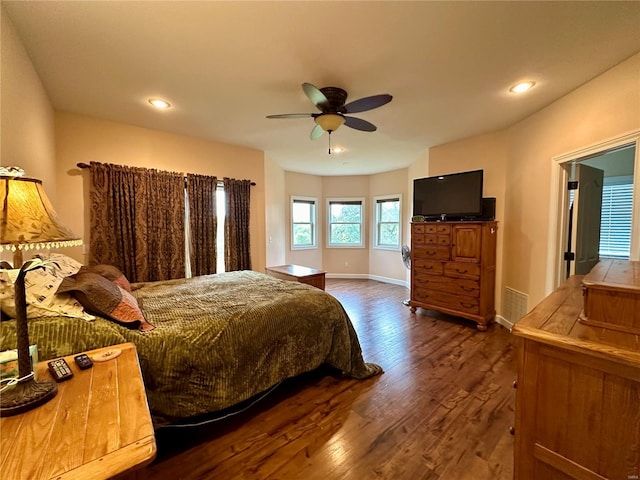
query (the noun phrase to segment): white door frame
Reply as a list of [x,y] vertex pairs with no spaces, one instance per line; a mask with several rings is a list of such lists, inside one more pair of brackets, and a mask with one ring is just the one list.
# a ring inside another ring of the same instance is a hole
[[566,270],[563,258],[566,250],[566,243],[568,224],[568,203],[569,197],[566,183],[570,180],[569,170],[570,162],[601,153],[630,144],[635,144],[633,201],[631,243],[630,260],[638,261],[640,257],[640,130],[635,130],[627,134],[560,155],[552,158],[551,179],[551,197],[549,215],[548,244],[549,245],[546,271],[545,294],[549,294],[563,283]]

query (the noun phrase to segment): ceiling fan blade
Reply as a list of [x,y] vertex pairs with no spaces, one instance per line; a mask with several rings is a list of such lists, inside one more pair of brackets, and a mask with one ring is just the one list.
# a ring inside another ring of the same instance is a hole
[[349,127],[354,129],[369,132],[377,131],[377,127],[371,123],[365,120],[358,118],[345,116],[345,125]]
[[302,84],[303,91],[310,100],[319,110],[323,111],[322,106],[329,106],[329,101],[323,92],[319,89],[313,85],[306,82]]
[[392,100],[393,96],[386,94],[380,94],[359,99],[349,103],[345,105],[345,113],[355,113],[362,112],[377,108],[384,105],[388,103]]
[[317,114],[307,113],[300,113],[296,114],[284,114],[270,115],[266,116],[266,118],[275,119],[279,119],[300,118],[305,118],[312,117]]
[[320,125],[316,125],[312,130],[310,136],[311,140],[316,140],[322,136],[324,132]]

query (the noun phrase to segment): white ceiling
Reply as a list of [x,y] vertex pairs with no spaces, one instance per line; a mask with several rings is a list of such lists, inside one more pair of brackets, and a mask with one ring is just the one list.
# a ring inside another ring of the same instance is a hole
[[[365,2],[131,1],[1,1],[6,8],[56,109],[259,149],[287,170],[322,175],[369,174],[406,167],[431,146],[507,127],[537,111],[615,65],[640,51],[640,2],[414,2],[392,1]],[[386,106],[356,115],[379,126],[377,132],[365,133],[343,126],[332,135],[332,145],[345,147],[345,153],[327,155],[327,135],[311,142],[312,119],[266,120],[268,114],[316,112],[300,87],[303,82],[346,89],[350,100],[387,92],[395,98]],[[518,97],[507,92],[510,85],[525,78],[537,81],[536,88]],[[172,110],[157,112],[146,104],[147,97],[163,97],[173,104]]]

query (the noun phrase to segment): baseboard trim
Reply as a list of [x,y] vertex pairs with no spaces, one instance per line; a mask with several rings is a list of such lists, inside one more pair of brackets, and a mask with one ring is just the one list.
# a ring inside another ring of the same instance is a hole
[[325,278],[348,279],[365,279],[378,281],[384,283],[388,283],[403,286],[406,288],[410,288],[408,282],[402,280],[374,275],[368,274],[354,274],[332,273],[326,273]]
[[497,323],[501,325],[511,331],[514,325],[514,323],[500,315],[496,315],[495,319],[496,323]]

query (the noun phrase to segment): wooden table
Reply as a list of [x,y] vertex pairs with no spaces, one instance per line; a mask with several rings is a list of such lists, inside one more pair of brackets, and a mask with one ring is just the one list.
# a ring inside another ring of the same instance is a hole
[[266,273],[271,276],[285,280],[295,281],[313,286],[323,290],[325,289],[325,272],[323,271],[307,267],[295,265],[280,265],[282,266],[266,267]]
[[[104,351],[119,349],[121,353],[118,357],[102,362],[94,361],[93,367],[84,371],[79,369],[71,356],[65,357],[74,374],[72,378],[58,384],[58,393],[51,401],[26,413],[0,419],[0,471],[3,479],[19,480],[54,479],[105,479],[151,462],[156,454],[155,437],[135,347],[132,342],[87,352],[90,357]],[[36,379],[52,378],[44,361],[36,366]]]

